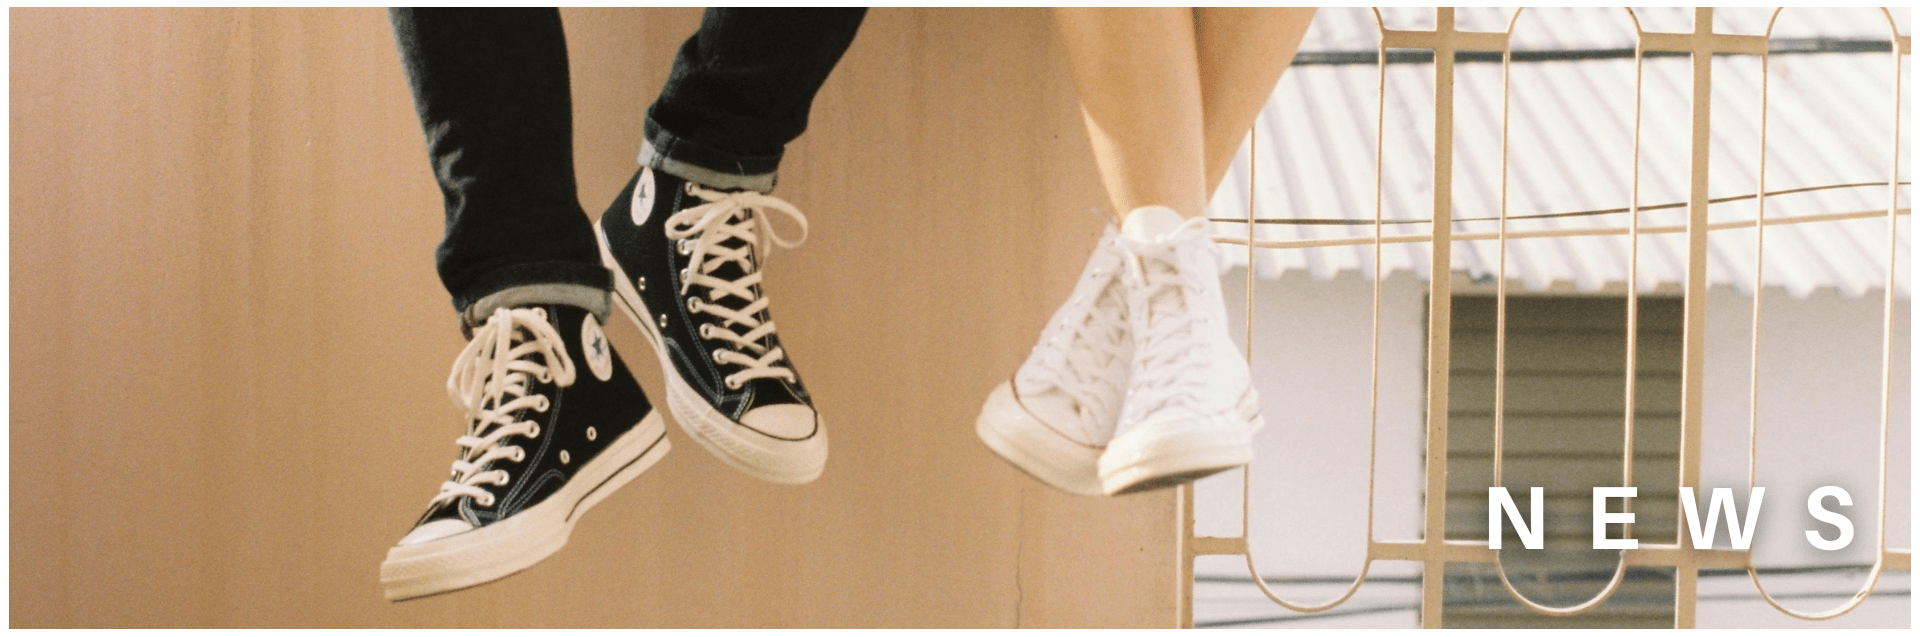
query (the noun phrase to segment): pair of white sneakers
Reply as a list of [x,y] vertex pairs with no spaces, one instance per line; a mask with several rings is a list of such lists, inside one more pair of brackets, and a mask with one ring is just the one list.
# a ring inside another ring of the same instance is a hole
[[1154,206],[1132,210],[1118,229],[1109,225],[1068,301],[1053,316],[1030,355],[1012,379],[993,389],[976,423],[977,433],[989,448],[1021,470],[1058,489],[1085,495],[1116,495],[1176,485],[1249,463],[1252,456],[1251,437],[1263,424],[1246,363],[1228,335],[1219,277],[1220,257],[1204,219],[1185,219],[1169,208]]

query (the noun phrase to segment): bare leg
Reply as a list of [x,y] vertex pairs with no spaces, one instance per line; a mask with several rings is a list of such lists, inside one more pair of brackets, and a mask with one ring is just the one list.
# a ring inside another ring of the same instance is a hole
[[1201,216],[1208,193],[1205,188],[1200,70],[1194,36],[1193,10],[1183,8],[1122,9],[1060,8],[1054,10],[1075,78],[1098,167],[1116,213],[1124,217],[1130,210],[1149,205],[1166,206],[1187,217]]
[[[1259,26],[1214,26],[1210,65],[1202,65],[1194,9],[1055,9],[1074,74],[1096,160],[1111,202],[1122,216],[1119,233],[1096,248],[1075,292],[1012,383],[997,389],[978,421],[981,436],[996,452],[1060,488],[1083,493],[1118,494],[1175,485],[1245,464],[1251,459],[1251,433],[1260,427],[1247,365],[1228,336],[1218,273],[1219,254],[1204,219],[1212,108],[1203,108],[1202,96],[1218,93],[1219,118],[1244,131],[1298,44],[1298,32],[1277,50]],[[1049,429],[1034,412],[1015,404],[1013,383],[1036,384],[1025,391],[1067,420],[1075,413],[1089,443],[1108,445],[1097,455],[1075,453],[1079,448],[1021,448],[1022,431]],[[1114,343],[1130,334],[1134,352],[1095,364],[1094,336]],[[1057,360],[1086,362],[1086,374],[1055,371]],[[1277,60],[1238,61],[1237,55],[1285,54]],[[1205,93],[1201,79],[1210,67],[1219,86]],[[1268,13],[1246,12],[1254,19],[1271,23]],[[1311,12],[1294,18],[1302,32]],[[1133,372],[1122,384],[1116,374]]]
[[1204,127],[1205,192],[1208,197],[1219,184],[1280,77],[1293,58],[1316,10],[1316,8],[1202,8],[1193,10]]

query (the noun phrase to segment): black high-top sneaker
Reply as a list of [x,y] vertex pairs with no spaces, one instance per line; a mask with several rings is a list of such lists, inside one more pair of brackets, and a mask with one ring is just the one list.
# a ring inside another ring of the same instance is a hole
[[505,577],[545,559],[564,545],[576,520],[594,505],[657,462],[670,448],[662,420],[602,333],[600,323],[587,311],[568,304],[499,309],[479,328],[455,362],[447,385],[454,402],[467,412],[468,424],[450,475],[415,526],[389,552],[380,572],[387,599],[397,601],[465,588]]
[[[716,191],[643,166],[596,224],[604,264],[614,273],[614,304],[638,325],[654,347],[666,378],[667,402],[674,417],[701,445],[730,465],[754,477],[778,483],[799,484],[818,478],[828,456],[826,430],[778,338],[761,285],[760,265],[772,243],[790,248],[805,240],[806,219],[788,203],[756,191]],[[801,226],[801,238],[790,241],[776,234],[765,217],[779,213]]]

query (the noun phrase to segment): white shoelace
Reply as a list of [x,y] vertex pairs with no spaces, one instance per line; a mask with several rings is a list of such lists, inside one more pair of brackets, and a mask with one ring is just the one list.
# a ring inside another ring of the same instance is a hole
[[1126,343],[1128,334],[1127,309],[1123,300],[1112,298],[1111,287],[1117,285],[1117,272],[1096,269],[1089,272],[1092,276],[1106,278],[1106,283],[1089,291],[1076,291],[1076,296],[1067,302],[1077,310],[1049,324],[1041,336],[1034,368],[1026,378],[1037,392],[1053,387],[1073,401],[1084,425],[1112,421],[1115,397],[1124,392],[1124,376],[1110,373],[1112,365],[1125,364],[1131,353]]
[[513,413],[526,408],[542,413],[550,408],[550,399],[540,394],[527,395],[532,379],[569,387],[575,380],[575,368],[565,349],[564,341],[548,321],[545,310],[538,308],[500,308],[478,329],[456,360],[448,380],[449,396],[468,416],[467,432],[455,442],[462,450],[461,457],[452,464],[452,475],[432,501],[432,505],[464,496],[473,496],[481,506],[492,506],[495,497],[478,485],[506,485],[511,477],[505,470],[480,471],[489,463],[503,458],[518,462],[525,460],[525,450],[518,446],[501,444],[510,436],[536,437],[541,433],[537,423],[513,419]]
[[[1192,219],[1168,235],[1165,241],[1154,244],[1133,243],[1130,251],[1138,257],[1127,261],[1140,285],[1130,293],[1130,310],[1145,318],[1146,329],[1134,333],[1133,393],[1127,399],[1128,407],[1136,417],[1155,413],[1171,406],[1182,406],[1200,413],[1207,413],[1202,398],[1209,392],[1207,367],[1212,359],[1211,346],[1203,331],[1211,328],[1205,311],[1197,306],[1208,297],[1190,269],[1203,267],[1205,259],[1191,258],[1181,248],[1192,241],[1191,234],[1207,235],[1205,219]],[[1198,276],[1214,276],[1210,270]]]
[[[807,220],[794,206],[780,199],[753,191],[729,192],[710,190],[688,182],[687,192],[709,202],[677,212],[666,220],[666,237],[676,241],[678,250],[689,257],[687,270],[683,271],[680,293],[685,296],[695,284],[710,289],[704,301],[699,297],[688,297],[688,311],[708,314],[722,320],[719,326],[704,322],[698,332],[702,338],[722,341],[731,349],[715,349],[713,359],[716,363],[738,365],[741,369],[724,377],[728,389],[737,389],[753,378],[780,378],[791,381],[798,378],[790,368],[778,365],[785,357],[782,347],[767,348],[758,342],[776,332],[774,321],[761,322],[757,316],[770,303],[753,289],[763,278],[753,259],[755,246],[763,257],[771,248],[769,243],[786,248],[796,248],[807,239]],[[779,213],[799,224],[801,236],[790,241],[779,235],[767,220],[767,213]],[[711,274],[727,263],[736,264],[744,274],[732,281]],[[716,302],[729,296],[744,299],[747,305],[735,310]],[[738,248],[721,245],[732,238],[743,242]]]

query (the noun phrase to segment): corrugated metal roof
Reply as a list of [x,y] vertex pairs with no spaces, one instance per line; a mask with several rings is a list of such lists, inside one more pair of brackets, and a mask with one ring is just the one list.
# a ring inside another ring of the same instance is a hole
[[[1513,216],[1627,207],[1631,201],[1635,65],[1632,58],[1514,63],[1511,84],[1508,202],[1509,232],[1627,227],[1627,213],[1514,221]],[[1767,218],[1887,209],[1894,71],[1886,52],[1770,55],[1766,186],[1769,191],[1850,183],[1879,184],[1767,198]],[[1285,74],[1257,125],[1257,218],[1372,220],[1379,67],[1366,63],[1295,66]],[[1852,297],[1882,288],[1887,272],[1885,214],[1876,218],[1767,227],[1764,282],[1799,296],[1827,287]],[[1691,64],[1684,56],[1644,60],[1639,202],[1642,228],[1685,225],[1685,207],[1647,210],[1658,204],[1686,202],[1688,189]],[[1429,62],[1387,64],[1382,216],[1387,220],[1424,221],[1432,215],[1433,69]],[[1500,209],[1500,63],[1457,64],[1453,217],[1497,219]],[[1717,56],[1714,63],[1709,193],[1714,198],[1751,194],[1758,188],[1761,63],[1757,56]],[[1509,239],[1509,277],[1537,290],[1565,283],[1585,292],[1625,283],[1629,255],[1626,236]],[[1514,50],[1633,48],[1634,37],[1626,12],[1616,9],[1528,9],[1514,28]],[[1878,10],[1795,9],[1782,14],[1773,37],[1888,39],[1887,23]],[[1371,244],[1257,250],[1263,277],[1301,269],[1323,279],[1351,269],[1372,276],[1373,256]],[[1320,11],[1301,51],[1373,51],[1379,41],[1370,9],[1330,8]],[[1756,232],[1742,229],[1712,232],[1709,280],[1751,293]],[[1642,291],[1685,280],[1685,234],[1642,235],[1639,259]],[[1367,225],[1259,225],[1254,236],[1262,240],[1367,239],[1373,234]],[[1248,174],[1243,152],[1211,202],[1210,217],[1245,218]],[[1453,269],[1489,281],[1496,271],[1497,241],[1457,241]],[[1429,252],[1424,242],[1384,246],[1383,267],[1429,276]],[[1767,10],[1717,11],[1717,32],[1764,34]],[[1509,9],[1459,10],[1462,30],[1504,30]],[[1648,30],[1689,30],[1691,12],[1668,8],[1639,13]],[[1710,205],[1712,223],[1752,221],[1757,205],[1750,199]],[[1383,9],[1390,28],[1433,28],[1432,9]],[[1904,295],[1910,224],[1899,223],[1900,293]],[[1910,122],[1901,122],[1899,181],[1908,181]],[[1455,235],[1497,231],[1494,221],[1455,221]],[[1388,225],[1386,236],[1427,234],[1428,223]],[[1216,223],[1216,233],[1244,237],[1243,224]],[[1228,260],[1244,265],[1245,250],[1227,245]],[[1899,113],[1910,110],[1910,83],[1905,83]],[[1898,190],[1898,207],[1908,206],[1905,186]],[[1911,56],[1901,57],[1905,77]]]

